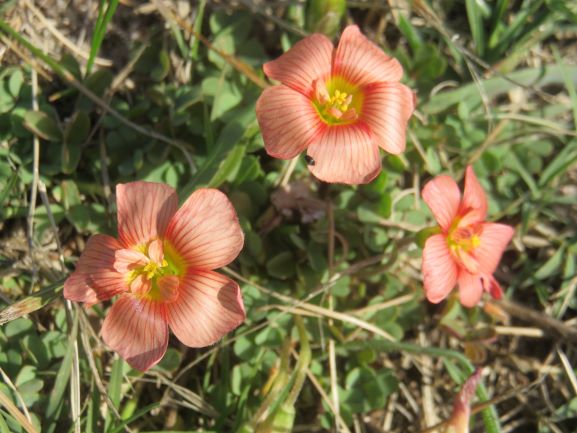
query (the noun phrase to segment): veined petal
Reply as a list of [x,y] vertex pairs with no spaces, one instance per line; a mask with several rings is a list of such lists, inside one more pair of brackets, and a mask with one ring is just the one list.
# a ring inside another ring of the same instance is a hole
[[480,267],[479,263],[475,256],[472,252],[462,251],[462,250],[458,252],[458,260],[463,267],[471,274],[476,274],[480,271],[479,267]]
[[422,266],[425,294],[428,300],[433,303],[438,303],[444,299],[456,285],[457,281],[457,266],[452,256],[448,247],[446,237],[442,234],[437,234],[428,238],[423,249]]
[[477,274],[472,274],[461,268],[458,278],[460,302],[465,307],[471,308],[477,305],[481,298],[483,292],[483,288],[481,280],[481,275]]
[[263,138],[267,153],[275,158],[292,159],[307,148],[324,127],[326,126],[313,106],[309,98],[286,86],[274,86],[264,90],[256,104],[256,114]]
[[311,96],[313,88],[313,81],[317,79],[326,79],[330,75],[332,56],[334,48],[330,40],[325,36],[321,34],[314,34],[305,38],[298,42],[285,53],[278,58],[263,65],[263,70],[268,77],[278,81],[307,96]]
[[398,82],[401,78],[403,74],[403,69],[399,62],[394,58],[388,56],[376,45],[367,39],[360,31],[358,27],[354,25],[350,25],[344,30],[338,45],[333,63],[332,75],[342,77],[354,85],[361,86],[375,82]]
[[118,227],[119,237],[124,246],[129,248],[146,244],[152,239],[162,237],[171,218],[178,208],[178,197],[173,188],[164,184],[139,181],[125,184],[119,184],[116,188],[118,215]]
[[314,160],[314,164],[309,166],[310,171],[320,180],[331,183],[360,184],[371,182],[381,170],[381,161],[378,147],[374,140],[372,135],[367,126],[361,122],[348,125],[336,125],[328,127],[309,147],[307,153]]
[[414,97],[412,92],[409,88],[402,84],[394,82],[372,83],[364,87],[365,100],[362,109],[362,118],[368,125],[373,133],[378,137],[377,141],[380,147],[392,154],[398,154],[404,151],[406,143],[406,133],[407,123],[413,112],[414,108]]
[[507,225],[496,223],[482,223],[482,231],[479,236],[480,242],[478,247],[474,250],[474,254],[478,261],[481,272],[488,274],[493,274],[497,267],[503,253],[514,234],[514,228]]
[[139,274],[131,281],[130,286],[130,292],[134,294],[141,295],[145,295],[151,290],[152,286],[152,282],[143,274]]
[[227,333],[239,326],[245,320],[245,311],[238,284],[224,276],[212,271],[192,271],[182,278],[178,291],[178,298],[173,302],[166,305],[168,322],[172,330],[179,340],[191,347],[204,347],[216,343]]
[[115,351],[134,368],[141,371],[145,371],[160,361],[166,351],[168,342],[168,326],[166,320],[164,305],[158,302],[150,301],[128,294],[123,294],[111,307],[104,321],[101,333],[106,344]]
[[120,273],[125,274],[139,267],[144,266],[149,262],[148,258],[144,253],[130,248],[124,249],[125,248],[115,251],[115,257],[114,268]]
[[173,275],[162,276],[157,282],[159,288],[162,301],[168,303],[173,302],[177,299],[178,295],[178,289],[180,285],[180,279]]
[[151,241],[149,245],[148,246],[148,255],[153,262],[158,263],[162,263],[162,262],[164,258],[163,246],[163,242],[159,239],[154,239],[156,240]]
[[84,302],[88,305],[92,305],[100,301],[106,300],[128,289],[124,275],[116,271],[114,266],[116,251],[123,248],[122,244],[111,236],[96,234],[89,239],[77,264],[76,271],[64,282],[64,298],[74,301]]
[[460,213],[465,213],[468,211],[473,210],[478,217],[479,221],[486,219],[487,207],[487,199],[485,193],[478,180],[473,170],[472,166],[467,166],[465,177],[465,182],[463,195],[463,199],[461,205]]
[[461,196],[459,188],[455,181],[450,176],[444,175],[440,175],[428,182],[422,190],[422,197],[430,209],[443,231],[448,231],[457,214],[459,207]]
[[236,258],[243,247],[244,235],[240,227],[235,210],[228,198],[221,192],[215,189],[199,189],[191,195],[173,217],[166,232],[165,238],[186,263],[187,266],[197,269],[212,270],[226,265]]

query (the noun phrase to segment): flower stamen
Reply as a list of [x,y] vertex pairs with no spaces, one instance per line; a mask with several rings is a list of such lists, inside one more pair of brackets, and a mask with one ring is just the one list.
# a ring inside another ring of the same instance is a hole
[[318,79],[313,82],[314,96],[313,103],[323,121],[330,125],[351,123],[358,119],[363,99],[362,93],[355,87],[341,79],[337,79],[333,78],[325,83]]

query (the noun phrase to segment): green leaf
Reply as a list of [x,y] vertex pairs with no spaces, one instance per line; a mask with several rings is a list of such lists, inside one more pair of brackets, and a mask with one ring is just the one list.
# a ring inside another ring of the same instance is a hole
[[268,261],[266,266],[268,274],[276,278],[282,279],[286,279],[294,275],[295,271],[295,263],[293,255],[290,251],[286,251],[277,255]]
[[[107,69],[101,69],[91,74],[84,80],[83,85],[98,97],[102,97],[112,82],[114,77],[113,73]],[[78,111],[84,111],[89,112],[93,109],[94,103],[91,99],[84,95],[80,95],[76,103],[75,110]]]
[[340,24],[344,16],[346,9],[346,0],[308,0],[307,4],[306,23],[306,29],[311,33],[322,33],[326,35],[330,38],[334,37],[340,28]]
[[210,77],[203,80],[202,87],[204,93],[213,96],[214,98],[213,104],[210,116],[210,120],[213,121],[220,118],[224,114],[239,104],[242,100],[243,95],[233,80],[227,79],[223,71],[220,77]]
[[39,137],[46,140],[57,142],[62,141],[62,131],[55,120],[43,111],[31,111],[26,112],[24,116],[24,127]]
[[563,258],[565,251],[565,246],[562,246],[535,272],[534,277],[539,280],[544,280],[550,277],[554,274],[558,273],[561,268],[563,262]]
[[541,188],[545,188],[550,182],[567,171],[577,160],[577,140],[573,140],[562,148],[558,154],[547,166],[542,172],[538,182],[538,184]]
[[232,182],[237,175],[241,166],[246,149],[245,145],[239,145],[234,147],[228,154],[226,158],[219,166],[215,174],[207,185],[212,188],[217,188],[227,180]]
[[18,98],[22,86],[24,81],[23,74],[20,69],[16,69],[11,75],[8,81],[8,89],[10,93],[14,99]]
[[66,174],[71,174],[75,172],[81,157],[82,150],[82,146],[88,138],[90,131],[90,120],[88,114],[83,111],[77,111],[71,118],[64,130],[64,138],[62,148],[62,172]]

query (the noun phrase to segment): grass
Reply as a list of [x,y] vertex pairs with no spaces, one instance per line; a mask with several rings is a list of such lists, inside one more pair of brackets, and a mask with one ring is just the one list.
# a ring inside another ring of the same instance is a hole
[[[292,161],[275,160],[266,154],[254,112],[255,101],[268,84],[261,66],[316,29],[310,16],[321,4],[218,4],[210,2],[69,2],[28,0],[0,5],[0,296],[3,306],[0,312],[0,432],[317,432],[409,432],[442,431],[461,383],[479,366],[485,371],[473,408],[471,431],[569,433],[577,429],[577,392],[575,343],[577,240],[574,221],[577,208],[576,42],[577,12],[569,2],[535,0],[395,3],[395,8],[370,2],[347,2],[342,12],[339,30],[352,23],[403,64],[406,84],[417,91],[417,110],[409,125],[407,151],[398,157],[382,154],[384,170],[373,183],[356,187],[323,184],[312,177],[302,156]],[[224,272],[240,283],[247,312],[246,322],[214,347],[190,350],[173,337],[162,363],[145,374],[135,371],[105,346],[98,335],[109,302],[86,310],[61,299],[62,281],[72,270],[90,234],[116,234],[114,185],[134,180],[162,181],[176,188],[181,200],[203,185],[223,190],[236,207],[246,239],[242,254]],[[434,224],[419,191],[431,177],[445,172],[460,180],[467,164],[472,164],[490,199],[489,217],[514,226],[517,232],[495,275],[506,290],[506,302],[489,301],[471,310],[461,307],[454,296],[438,306],[427,303],[422,290],[420,230]]]

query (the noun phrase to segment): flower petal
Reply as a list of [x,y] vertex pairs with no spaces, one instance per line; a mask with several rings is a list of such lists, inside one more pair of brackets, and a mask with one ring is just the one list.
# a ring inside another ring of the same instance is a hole
[[334,48],[330,40],[325,36],[321,34],[314,34],[305,38],[298,42],[285,53],[278,58],[263,65],[263,70],[268,77],[281,82],[283,84],[290,87],[306,96],[310,96],[313,89],[313,82],[317,79],[326,79],[330,74],[332,57]]
[[455,286],[457,279],[457,266],[450,252],[445,235],[437,234],[428,238],[423,249],[422,266],[425,293],[428,300],[433,303],[438,303],[444,299]]
[[111,307],[104,321],[101,332],[104,342],[115,351],[134,368],[143,372],[158,363],[166,351],[168,342],[168,326],[166,321],[164,305],[158,302],[141,299],[129,294],[124,294]]
[[360,31],[358,27],[354,25],[349,25],[343,32],[336,51],[333,66],[332,75],[342,77],[354,85],[361,86],[375,82],[398,82],[401,78],[403,74],[403,69],[399,62],[394,58],[388,56],[376,45],[367,39]]
[[164,258],[163,246],[163,242],[159,239],[154,239],[148,246],[148,255],[153,262],[158,263],[162,263]]
[[459,274],[458,278],[460,301],[463,306],[471,308],[477,305],[481,298],[483,292],[483,288],[481,280],[481,275],[477,274],[472,274],[463,269],[462,269]]
[[157,237],[162,237],[170,219],[178,209],[178,197],[173,188],[164,184],[139,181],[125,184],[118,184],[116,188],[118,215],[118,231],[121,242],[128,248],[145,244]]
[[244,235],[240,227],[235,210],[225,194],[215,189],[199,189],[191,195],[173,217],[166,232],[165,238],[182,258],[188,266],[197,269],[212,270],[226,265],[236,258],[243,247]]
[[122,244],[111,236],[96,234],[89,239],[73,273],[64,283],[64,298],[78,302],[84,302],[88,305],[92,305],[100,301],[106,300],[128,289],[125,276],[115,270],[115,255],[116,251],[123,248]]
[[461,195],[457,184],[450,176],[442,175],[434,178],[426,184],[422,191],[422,197],[427,204],[436,220],[444,231],[448,230],[457,214],[459,207]]
[[212,271],[193,271],[183,277],[180,284],[178,298],[173,302],[166,305],[168,322],[175,335],[185,344],[192,347],[204,347],[216,343],[227,333],[239,326],[245,320],[245,311],[238,284],[224,276]]
[[332,183],[359,184],[367,183],[373,180],[381,170],[381,161],[378,148],[367,126],[361,122],[353,124],[328,127],[309,147],[307,153],[315,163],[309,166],[310,171],[320,180]]
[[493,274],[497,267],[503,253],[514,234],[514,228],[507,225],[495,223],[482,223],[482,231],[479,236],[480,242],[479,246],[474,250],[474,254],[479,263],[480,271],[487,274]]
[[158,279],[157,283],[160,291],[160,295],[163,302],[172,302],[176,300],[178,296],[178,290],[180,283],[180,279],[173,275],[166,275]]
[[148,294],[152,287],[152,281],[147,278],[144,274],[139,274],[131,281],[130,286],[130,292],[134,294],[140,295],[144,295]]
[[115,251],[115,257],[114,268],[120,273],[124,274],[142,266],[145,266],[149,261],[148,257],[144,253],[130,248],[124,249],[125,248]]
[[376,83],[368,85],[364,88],[365,98],[361,113],[362,118],[368,125],[376,136],[379,146],[389,153],[398,154],[404,151],[406,143],[406,133],[407,123],[413,112],[414,108],[414,99],[412,91],[404,85],[399,83]]
[[480,222],[486,218],[488,204],[487,203],[487,199],[485,193],[478,180],[473,170],[472,166],[467,166],[465,177],[465,182],[463,195],[463,199],[461,205],[460,213],[465,213],[470,210],[474,211]]
[[485,275],[481,275],[481,279],[484,290],[490,293],[493,298],[498,300],[502,298],[503,294],[503,291],[500,285],[497,281],[492,275],[488,274],[483,274]]
[[326,126],[313,106],[310,99],[286,86],[274,86],[264,90],[256,104],[256,115],[262,134],[267,153],[275,158],[288,159],[293,158],[306,149],[324,127]]

